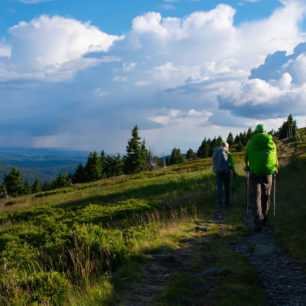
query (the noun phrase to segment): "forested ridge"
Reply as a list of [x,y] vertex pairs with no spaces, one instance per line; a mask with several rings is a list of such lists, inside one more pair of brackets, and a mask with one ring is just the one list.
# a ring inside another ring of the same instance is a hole
[[[227,141],[234,152],[242,152],[250,139],[252,138],[253,132],[250,128],[246,131],[235,136],[230,132],[225,140],[221,136],[210,139],[205,137],[195,153],[191,148],[183,155],[179,148],[174,147],[170,156],[162,157],[154,156],[153,152],[147,149],[145,141],[140,138],[137,124],[131,131],[131,136],[126,147],[126,153],[124,156],[116,155],[108,155],[102,150],[100,155],[95,151],[90,153],[84,166],[81,162],[73,173],[62,173],[54,180],[50,182],[46,181],[42,183],[37,176],[31,185],[28,179],[22,180],[19,168],[13,167],[10,173],[4,176],[3,184],[0,188],[1,197],[16,196],[50,190],[58,188],[71,186],[72,184],[90,182],[105,178],[118,176],[124,174],[130,174],[148,170],[153,170],[170,165],[179,164],[189,161],[201,158],[211,157],[214,149],[222,144],[223,141]],[[269,131],[275,139],[280,139],[297,136],[297,124],[290,113],[287,119],[277,131]]]

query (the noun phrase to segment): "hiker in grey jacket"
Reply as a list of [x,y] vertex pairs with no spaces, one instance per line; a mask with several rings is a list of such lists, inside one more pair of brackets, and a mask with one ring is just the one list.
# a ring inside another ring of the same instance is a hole
[[230,185],[231,177],[230,170],[232,170],[235,179],[236,175],[232,154],[229,151],[229,145],[227,142],[223,142],[221,147],[216,148],[213,153],[213,172],[216,173],[217,193],[217,198],[220,209],[223,204],[223,187],[224,185],[225,201],[224,205],[227,207],[230,206]]

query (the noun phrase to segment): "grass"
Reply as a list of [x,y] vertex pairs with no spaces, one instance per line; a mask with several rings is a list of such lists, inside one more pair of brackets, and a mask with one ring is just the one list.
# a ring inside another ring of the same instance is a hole
[[306,247],[306,243],[305,239],[306,233],[306,227],[305,223],[306,217],[306,212],[305,207],[306,203],[305,199],[306,165],[306,155],[304,154],[296,158],[286,167],[282,168],[277,178],[276,193],[276,216],[273,217],[271,209],[270,218],[274,232],[279,239],[281,243],[289,252],[294,257],[302,261],[305,261]]
[[[211,158],[170,167],[154,172],[144,172],[129,176],[123,176],[18,198],[11,200],[0,200],[0,262],[3,272],[0,278],[0,304],[53,304],[86,305],[110,305],[119,301],[118,290],[123,290],[127,284],[132,285],[137,279],[140,283],[144,273],[143,265],[146,261],[146,254],[157,252],[174,252],[184,246],[183,240],[194,238],[199,234],[191,230],[202,220],[211,219],[217,207],[215,197],[215,178],[211,171]],[[264,305],[265,298],[255,272],[245,260],[230,250],[230,245],[249,232],[240,219],[244,213],[244,188],[242,152],[235,157],[237,171],[239,175],[233,185],[236,205],[224,215],[224,225],[212,224],[207,232],[207,239],[192,261],[190,271],[176,271],[159,302],[164,305],[173,303],[191,304],[204,297],[220,305],[249,305],[250,301],[254,301],[251,305]],[[302,146],[290,147],[294,152],[294,161],[286,155],[286,145],[281,144],[283,150],[283,167],[279,174],[277,193],[278,204],[276,218],[271,220],[272,227],[283,245],[298,259],[305,260],[305,193],[304,189],[305,175],[305,151]],[[226,270],[225,275],[201,277],[211,266]]]

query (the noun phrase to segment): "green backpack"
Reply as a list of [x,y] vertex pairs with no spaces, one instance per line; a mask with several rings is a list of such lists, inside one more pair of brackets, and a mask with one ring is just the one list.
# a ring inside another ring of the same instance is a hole
[[248,152],[248,157],[250,169],[251,172],[258,176],[271,174],[275,172],[277,168],[278,164],[277,157],[276,148],[271,136],[272,135],[268,134],[259,133],[254,135],[247,148]]

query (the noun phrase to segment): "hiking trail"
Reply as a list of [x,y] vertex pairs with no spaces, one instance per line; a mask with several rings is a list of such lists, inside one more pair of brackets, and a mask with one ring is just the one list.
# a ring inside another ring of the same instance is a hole
[[[281,249],[277,241],[269,229],[265,229],[258,233],[254,232],[243,238],[236,244],[229,246],[233,251],[245,257],[256,270],[263,287],[269,298],[268,305],[278,305],[299,306],[306,305],[306,275],[302,267],[293,259],[288,257],[285,251]],[[119,289],[117,293],[121,300],[116,305],[159,305],[158,301],[163,292],[166,288],[174,272],[190,271],[192,262],[196,255],[200,253],[202,245],[205,240],[208,236],[204,234],[212,224],[216,224],[221,227],[223,223],[223,213],[217,212],[212,220],[200,220],[201,227],[195,227],[193,231],[203,232],[203,235],[190,239],[182,240],[180,248],[173,251],[165,251],[158,253],[146,254],[147,263],[144,267],[144,277],[139,281],[133,282],[128,289]],[[200,279],[201,284],[207,287],[208,292],[214,290],[214,285],[211,281],[207,280],[207,276],[212,276],[221,277],[225,271],[211,264],[203,266],[203,270],[195,273],[194,278]],[[204,292],[202,299],[199,299],[191,305],[214,305],[217,303],[209,300]],[[250,211],[243,221],[249,226],[252,226],[252,216]]]
[[[281,248],[277,240],[273,235],[272,231],[268,228],[264,228],[261,232],[255,232],[241,240],[238,244],[231,246],[232,250],[246,257],[250,263],[254,266],[265,290],[269,297],[269,305],[286,305],[299,306],[306,305],[306,275],[302,267],[293,259],[287,256],[286,251]],[[244,216],[244,223],[251,227],[253,226],[253,220],[252,213],[250,210],[248,214]]]

